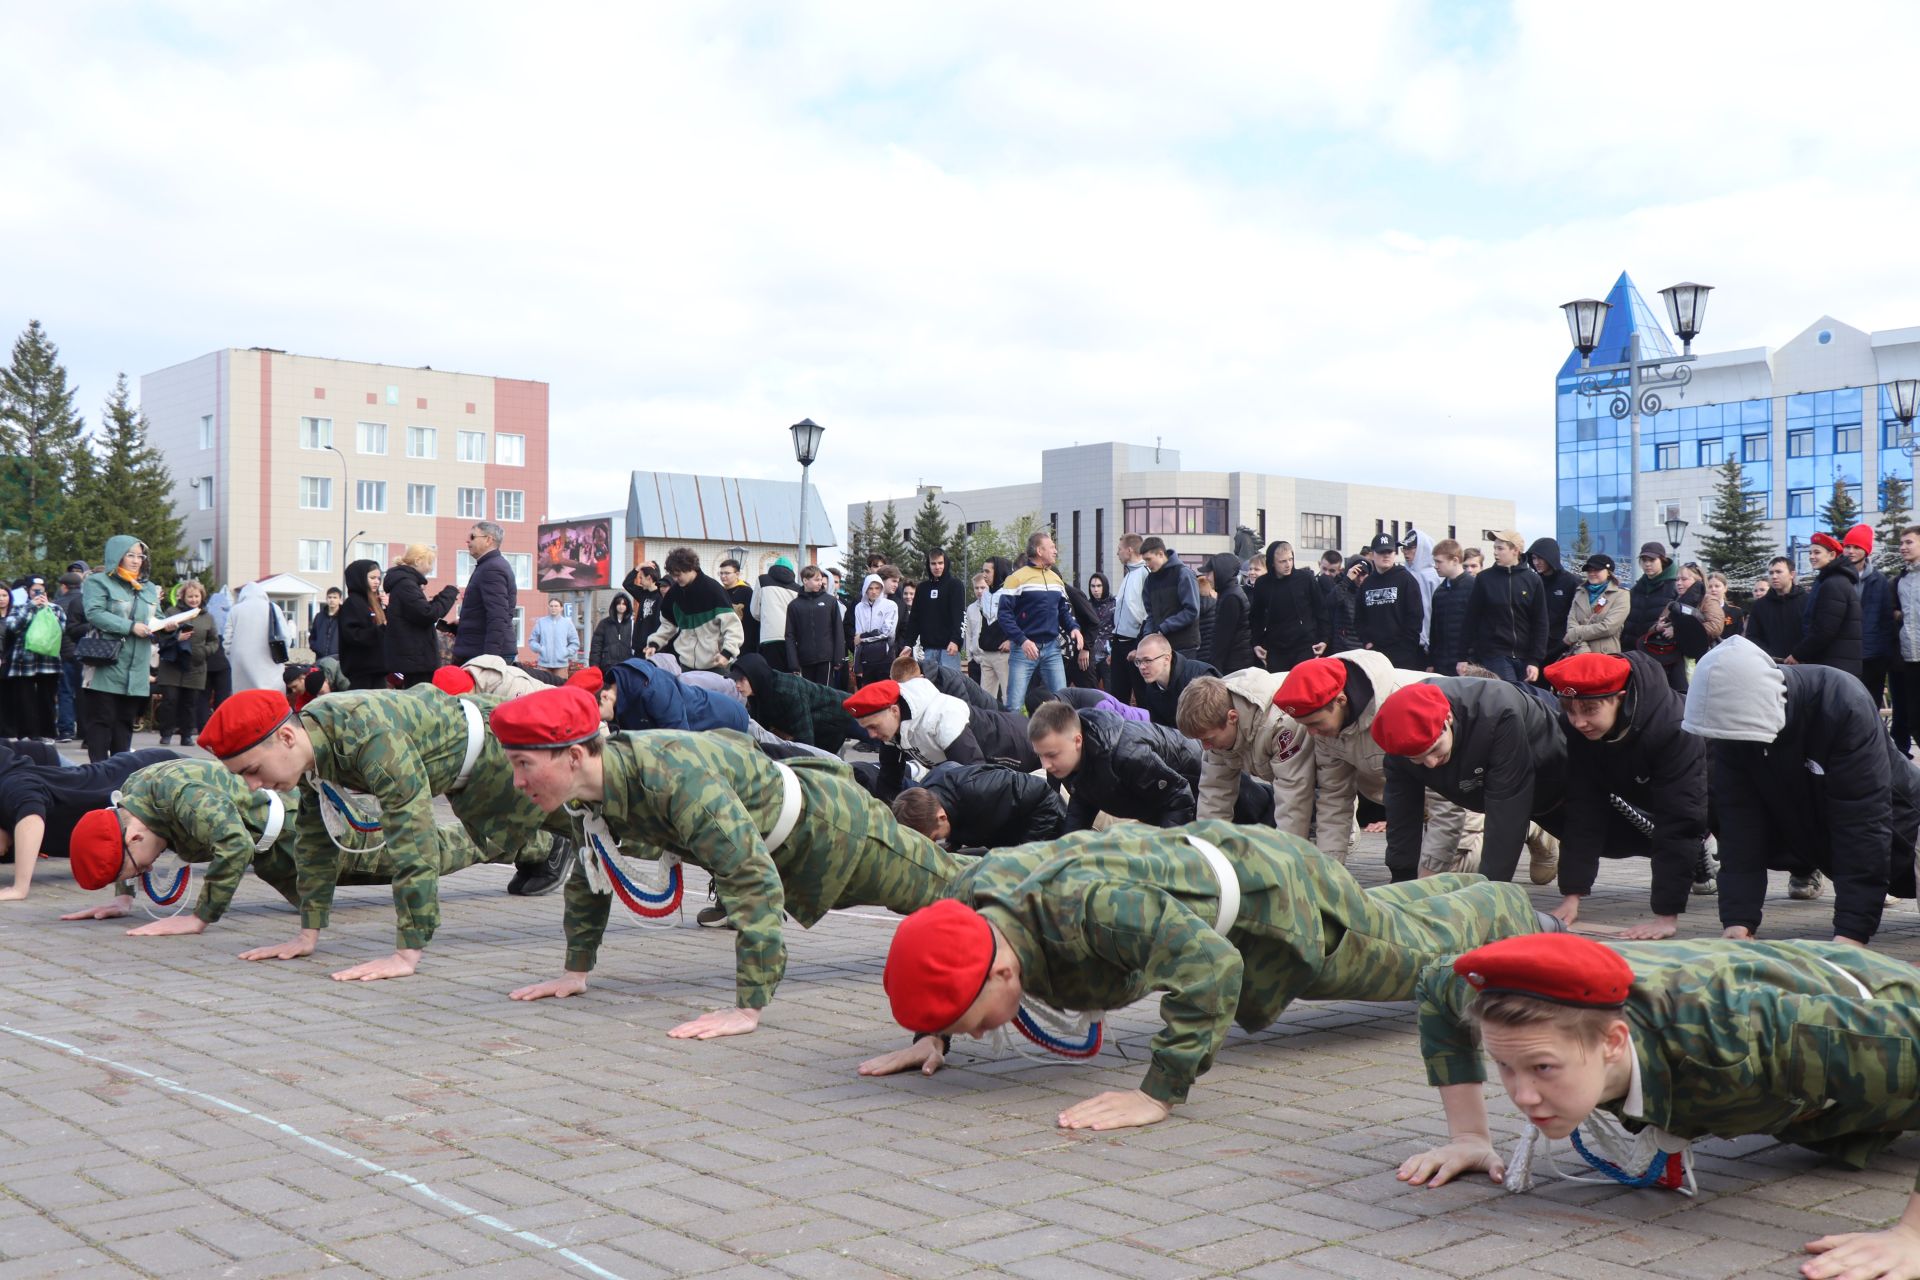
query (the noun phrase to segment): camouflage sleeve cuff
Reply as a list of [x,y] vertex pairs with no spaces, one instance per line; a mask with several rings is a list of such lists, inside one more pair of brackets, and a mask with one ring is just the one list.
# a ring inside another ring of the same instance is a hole
[[1157,1063],[1151,1065],[1140,1087],[1141,1091],[1151,1098],[1170,1106],[1186,1102],[1192,1081],[1185,1079],[1176,1080]]
[[593,970],[597,963],[597,948],[580,949],[568,948],[564,968],[569,972],[586,973]]
[[1486,1077],[1483,1063],[1478,1052],[1464,1055],[1444,1054],[1429,1056],[1426,1060],[1428,1083],[1435,1087],[1472,1083],[1485,1083]]
[[194,915],[204,923],[209,924],[217,922],[224,913],[226,903],[215,904],[204,893],[196,905]]
[[431,938],[431,931],[423,929],[396,929],[396,950],[425,950]]
[[770,1003],[773,995],[773,987],[765,985],[737,983],[737,1007],[745,1009],[762,1009]]
[[330,924],[330,907],[320,906],[302,906],[301,911],[301,928],[306,929],[325,930]]

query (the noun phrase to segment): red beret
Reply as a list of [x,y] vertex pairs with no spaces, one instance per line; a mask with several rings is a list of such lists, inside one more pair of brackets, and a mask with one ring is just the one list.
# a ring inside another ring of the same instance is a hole
[[557,749],[594,739],[600,731],[601,721],[598,700],[579,687],[562,686],[540,690],[501,704],[491,712],[490,724],[495,737],[506,749]]
[[586,667],[567,678],[566,685],[580,688],[597,697],[604,688],[605,678],[601,669],[597,667]]
[[1322,709],[1344,690],[1347,679],[1347,665],[1338,657],[1322,657],[1308,660],[1293,667],[1275,694],[1272,703],[1296,718],[1316,713]]
[[900,692],[898,683],[890,679],[884,679],[867,684],[843,701],[843,707],[856,719],[873,714],[895,704],[899,700]]
[[996,947],[992,928],[979,912],[955,899],[944,899],[910,914],[896,930],[883,971],[883,984],[897,1022],[916,1034],[941,1032],[959,1020],[985,987]]
[[1551,690],[1560,698],[1596,698],[1622,693],[1626,688],[1631,670],[1631,661],[1620,655],[1589,652],[1571,656],[1546,667],[1544,673]]
[[1843,541],[1846,546],[1861,548],[1867,555],[1872,555],[1874,544],[1874,529],[1863,522],[1852,527],[1847,532]]
[[116,808],[108,807],[89,811],[83,815],[73,828],[68,844],[70,868],[75,881],[85,890],[98,890],[113,882],[124,864],[124,842],[122,826]]
[[1845,553],[1843,544],[1824,531],[1813,533],[1811,540],[1812,544],[1824,547],[1836,556]]
[[440,667],[434,671],[431,683],[438,689],[450,695],[458,695],[472,693],[476,686],[475,678],[463,666],[452,665]]
[[231,759],[261,744],[291,717],[292,709],[283,690],[253,689],[233,694],[225,699],[213,713],[199,739],[199,745],[221,760]]
[[1454,959],[1453,970],[1479,991],[1520,993],[1572,1006],[1614,1008],[1624,1005],[1635,976],[1628,962],[1615,951],[1591,939],[1567,933],[1541,933],[1508,938],[1479,947]]
[[1438,742],[1452,709],[1445,693],[1431,681],[1420,681],[1401,688],[1386,698],[1380,705],[1371,723],[1370,732],[1374,741],[1390,756],[1422,756]]

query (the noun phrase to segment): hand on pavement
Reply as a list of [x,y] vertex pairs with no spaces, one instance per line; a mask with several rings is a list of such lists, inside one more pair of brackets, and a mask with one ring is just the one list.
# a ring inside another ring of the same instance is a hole
[[703,1040],[750,1033],[757,1028],[761,1010],[753,1009],[733,1008],[713,1011],[672,1028],[667,1034],[673,1038],[689,1038]]
[[1504,1179],[1504,1162],[1486,1138],[1459,1139],[1409,1158],[1403,1162],[1396,1174],[1398,1179],[1416,1186],[1439,1187],[1462,1173],[1485,1170],[1493,1182],[1498,1183]]
[[519,988],[509,993],[510,1000],[530,1001],[548,998],[564,998],[579,994],[586,989],[588,982],[587,973],[567,972],[560,978]]
[[881,1076],[905,1072],[917,1068],[923,1075],[932,1076],[944,1065],[944,1050],[939,1036],[925,1036],[908,1048],[877,1056],[861,1063],[857,1073],[863,1076]]
[[1063,1128],[1100,1131],[1149,1125],[1165,1119],[1170,1113],[1170,1105],[1150,1097],[1140,1090],[1104,1092],[1069,1108],[1058,1116],[1058,1125]]
[[370,982],[409,976],[415,974],[422,951],[416,949],[402,949],[389,956],[357,965],[335,972],[331,976],[336,981],[355,981]]
[[105,903],[64,914],[59,917],[63,921],[108,919],[125,917],[131,913],[131,898],[122,896]]

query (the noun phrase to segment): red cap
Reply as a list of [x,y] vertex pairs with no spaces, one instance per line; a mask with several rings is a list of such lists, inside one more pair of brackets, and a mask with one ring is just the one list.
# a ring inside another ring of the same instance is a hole
[[1874,546],[1874,529],[1863,522],[1850,528],[1843,539],[1844,545],[1851,547],[1858,547],[1870,556]]
[[890,679],[884,679],[867,684],[843,701],[843,706],[848,713],[857,719],[875,713],[895,704],[899,700],[900,692],[898,683]]
[[1843,544],[1824,531],[1813,533],[1811,540],[1812,544],[1824,547],[1836,556],[1844,554],[1844,548]]
[[224,700],[213,713],[199,739],[199,745],[221,760],[231,759],[261,744],[291,717],[292,708],[283,690],[253,689],[233,694]]
[[883,971],[883,984],[897,1022],[915,1034],[939,1033],[959,1020],[985,987],[996,947],[992,928],[979,912],[955,899],[944,899],[910,914],[896,930]]
[[1540,933],[1502,939],[1458,956],[1453,963],[1453,970],[1479,991],[1518,993],[1577,1007],[1616,1008],[1624,1004],[1635,976],[1628,962],[1615,951],[1591,939],[1567,933]]
[[600,732],[601,720],[598,701],[581,688],[563,686],[540,690],[501,704],[491,712],[490,724],[495,737],[506,749],[557,749],[594,739]]
[[585,667],[568,677],[566,685],[586,690],[590,694],[597,697],[604,688],[605,678],[601,669],[597,667]]
[[458,695],[472,693],[476,687],[475,678],[462,666],[442,666],[433,672],[432,681],[434,687],[450,695]]
[[1387,754],[1398,756],[1420,756],[1430,750],[1441,737],[1452,708],[1444,692],[1431,681],[1420,681],[1403,687],[1387,697],[1380,705],[1371,723],[1370,732],[1373,739]]
[[1622,693],[1626,688],[1631,670],[1631,661],[1620,655],[1589,652],[1571,656],[1545,667],[1544,674],[1552,691],[1560,698],[1596,698]]
[[1345,689],[1347,678],[1347,663],[1336,657],[1322,657],[1308,660],[1293,667],[1273,697],[1273,704],[1297,718],[1317,713]]
[[123,830],[116,808],[108,807],[89,811],[81,817],[74,827],[67,843],[71,872],[76,883],[86,890],[99,890],[116,880],[124,862]]

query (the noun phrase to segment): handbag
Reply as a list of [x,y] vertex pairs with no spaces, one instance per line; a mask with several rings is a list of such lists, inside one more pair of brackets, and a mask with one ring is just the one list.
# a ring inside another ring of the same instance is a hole
[[101,666],[111,665],[118,661],[124,641],[124,637],[106,634],[95,628],[90,630],[77,641],[75,648],[76,657],[86,665]]
[[269,655],[274,663],[284,665],[289,661],[289,647],[282,630],[283,624],[279,608],[269,603],[270,615],[270,633],[268,641]]

